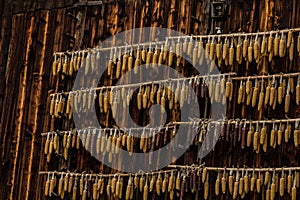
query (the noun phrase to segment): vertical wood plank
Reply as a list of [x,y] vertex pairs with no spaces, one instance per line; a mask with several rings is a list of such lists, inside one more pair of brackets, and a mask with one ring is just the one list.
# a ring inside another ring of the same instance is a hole
[[[23,141],[24,135],[21,134],[24,129],[24,124],[23,120],[25,119],[25,108],[27,100],[26,99],[26,91],[27,93],[26,87],[28,79],[28,71],[30,70],[27,64],[25,63],[23,65],[24,67],[25,68],[21,69],[20,78],[20,83],[21,83],[18,89],[19,89],[19,98],[16,100],[18,101],[17,106],[17,117],[15,123],[16,128],[14,132],[15,134],[13,141],[14,144],[11,152],[13,157],[12,166],[11,177],[11,181],[12,185],[11,186],[9,195],[8,199],[13,199],[13,197],[14,193],[18,186],[17,179],[18,181],[18,169],[20,160],[19,155],[21,148],[19,147],[23,145],[24,144],[20,142]],[[24,20],[23,15],[20,15],[16,17],[15,23],[21,25],[20,27],[20,31],[25,28],[24,27]],[[23,56],[23,55],[20,50],[23,50],[18,47],[14,49],[16,53],[21,53],[19,54]],[[24,37],[25,36],[21,37],[21,41],[24,42]],[[15,32],[16,36],[20,32]],[[29,46],[25,47],[28,51]],[[23,64],[19,63],[18,64],[22,66],[22,65]]]
[[[40,10],[35,14],[34,31],[24,25],[29,20],[28,15],[14,15],[13,20],[13,26],[11,26],[10,18],[1,18],[1,32],[0,49],[1,54],[0,69],[0,111],[1,115],[0,128],[1,158],[2,164],[1,173],[7,173],[7,169],[14,167],[13,171],[9,170],[7,174],[14,174],[13,181],[6,177],[0,180],[3,186],[0,190],[0,198],[7,199],[10,194],[9,189],[11,185],[13,189],[12,199],[22,199],[23,195],[29,199],[45,199],[39,191],[43,188],[44,181],[39,177],[37,186],[36,182],[38,175],[34,171],[41,165],[40,170],[57,167],[61,169],[71,163],[59,161],[48,166],[45,162],[43,156],[39,154],[41,137],[38,133],[45,131],[54,130],[54,120],[50,128],[51,121],[50,117],[46,116],[48,112],[47,101],[48,94],[63,87],[70,87],[62,84],[56,85],[56,80],[50,74],[52,55],[53,51],[63,51],[70,48],[69,42],[64,36],[66,32],[74,33],[74,23],[66,16],[68,9],[49,10],[48,28],[37,18],[48,19]],[[199,33],[206,34],[210,32],[211,24],[209,13],[206,9],[211,1],[193,2],[187,0],[147,1],[143,8],[143,1],[136,0],[131,2],[111,2],[109,6],[105,3],[98,12],[96,8],[90,8],[86,21],[84,36],[83,47],[93,47],[98,42],[98,38],[103,40],[109,36],[137,26],[159,26],[162,17],[162,26],[178,30],[184,33]],[[249,2],[235,1],[231,4],[230,15],[226,21],[225,32],[245,31],[254,32],[258,30],[267,30],[290,27],[299,26],[299,2],[294,0],[286,1],[260,1],[254,0]],[[1,9],[2,7],[9,8],[9,4],[14,3],[14,12],[21,12],[35,8],[43,7],[41,3],[32,0],[27,2],[14,1],[0,2],[0,13],[9,13],[9,9]],[[244,155],[238,152],[242,157],[236,161],[240,163],[248,162],[257,166],[270,163],[280,165],[277,161],[272,162],[266,161],[250,152]],[[86,163],[93,160],[87,152],[80,154],[78,161],[74,162],[77,168],[82,171],[94,168]],[[44,6],[51,8],[57,6],[64,6],[73,1],[46,2]],[[208,156],[208,163],[219,164],[215,159],[218,153],[218,146],[215,152]],[[203,29],[191,21],[190,14],[203,21]],[[30,43],[31,38],[35,48],[28,53],[24,52],[24,48],[18,49],[19,45],[26,48]],[[288,149],[281,154],[287,158],[289,153],[295,155]],[[29,162],[24,155],[28,155],[29,158],[41,158]],[[26,69],[22,60],[30,60]],[[71,124],[63,123],[62,127],[67,128]],[[233,164],[231,156],[227,156],[230,164]],[[5,106],[1,107],[1,97]],[[25,98],[25,103],[17,103]],[[197,10],[192,9],[196,2]],[[18,155],[13,161],[12,155]],[[74,9],[75,16],[79,9]],[[14,128],[14,124],[18,125],[18,129]],[[11,96],[13,100],[8,99],[7,96]],[[253,156],[247,160],[246,156]],[[17,57],[22,59],[11,60]],[[188,155],[187,160],[192,160]],[[160,2],[163,9],[160,10]],[[13,33],[10,27],[14,27]],[[22,113],[18,117],[16,113]],[[252,117],[256,114],[251,112]],[[19,153],[14,152],[17,148]],[[282,153],[280,149],[277,153]],[[126,9],[122,8],[125,4]],[[132,6],[136,3],[136,7]],[[124,16],[128,16],[127,20]]]

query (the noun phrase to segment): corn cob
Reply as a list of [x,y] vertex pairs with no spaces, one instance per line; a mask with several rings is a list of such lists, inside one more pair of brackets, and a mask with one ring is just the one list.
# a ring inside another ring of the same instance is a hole
[[207,199],[208,198],[209,190],[209,183],[206,181],[204,184],[204,199]]
[[246,60],[248,55],[247,56],[248,51],[247,53],[249,45],[249,41],[246,35],[245,38],[243,42],[243,56]]
[[212,61],[214,59],[215,51],[215,47],[216,45],[214,41],[214,37],[213,36],[212,41],[210,44],[209,56]]
[[253,170],[252,176],[250,182],[250,191],[253,192],[254,191],[256,179],[254,171]]
[[131,193],[132,189],[133,190],[132,182],[132,178],[130,175],[128,182],[125,195],[125,200],[130,200],[131,198],[130,199]]
[[286,42],[284,34],[282,33],[279,43],[279,55],[280,57],[284,57],[285,56],[286,48]]
[[241,43],[241,40],[239,36],[238,43],[238,44],[236,48],[236,59],[239,64],[243,63],[242,62],[243,51]]
[[254,133],[254,129],[252,125],[252,123],[250,123],[250,127],[248,132],[247,135],[247,147],[250,147],[252,140],[253,135]]
[[264,55],[267,51],[267,47],[268,49],[267,44],[267,40],[265,35],[264,34],[262,43],[261,48],[261,54]]
[[166,175],[165,173],[164,179],[162,183],[161,191],[164,193],[167,191],[168,179],[167,173]]
[[264,95],[265,95],[263,90],[264,84],[263,86],[263,82],[262,80],[261,86],[261,90],[259,94],[258,107],[258,111],[261,111],[262,109],[263,104],[264,100]]
[[257,85],[257,79],[255,82],[255,86],[253,90],[252,103],[252,107],[255,107],[259,93],[258,86],[257,87],[258,83]]
[[261,189],[261,177],[259,172],[259,175],[256,181],[256,189],[257,193],[260,193]]
[[220,36],[218,39],[218,43],[216,45],[216,58],[218,59],[222,59],[222,54],[221,56],[222,50],[221,49]]
[[204,183],[207,176],[207,168],[204,168],[202,172],[202,183]]
[[215,183],[215,195],[218,196],[220,191],[220,181],[219,174],[218,172],[218,176]]
[[221,180],[221,189],[223,194],[227,193],[226,192],[226,172],[225,174],[226,170],[225,169],[222,177]]
[[260,49],[259,45],[258,36],[257,34],[253,45],[253,58],[256,60],[258,60],[260,51],[259,47]]
[[261,128],[260,135],[260,144],[263,145],[265,141],[265,139],[267,136],[265,125],[265,123],[263,123],[263,127]]
[[229,49],[229,63],[230,67],[232,64],[233,66],[234,54],[233,39],[232,39],[230,48]]
[[276,33],[274,41],[273,52],[274,50],[274,56],[278,56],[279,54],[279,43],[280,37],[279,39],[278,33]]
[[230,171],[230,174],[228,180],[228,186],[230,194],[233,194],[233,190],[234,178],[232,174],[234,172]]
[[298,126],[299,122],[297,120],[295,123],[295,129],[293,133],[294,143],[295,147],[298,148],[299,144],[299,137],[300,131],[299,133]]
[[55,53],[54,57],[54,61],[52,67],[52,72],[53,76],[56,76],[57,74],[59,62],[57,59],[57,55]]
[[159,196],[161,194],[162,182],[162,178],[160,173],[159,172],[158,177],[156,183],[156,188],[155,186],[156,190],[156,192]]
[[253,139],[253,148],[256,152],[257,151],[259,147],[258,143],[259,145],[259,133],[258,128],[258,124],[257,122],[256,131],[254,132]]
[[248,59],[247,59],[250,64],[253,60],[253,48],[252,41],[251,39],[250,44],[248,47],[248,52],[247,50],[248,54],[247,52]]
[[243,89],[243,81],[240,81],[240,86],[238,92],[238,104],[241,104],[242,103],[243,93],[244,92]]
[[296,179],[295,177],[293,186],[291,190],[292,195],[291,193],[292,199],[292,200],[296,200],[297,199],[296,195],[297,196],[296,192],[297,193],[296,183]]
[[233,197],[231,198],[236,199],[238,195],[239,184],[239,182],[237,179],[234,183],[233,193]]
[[229,43],[228,45],[229,40],[226,38],[225,37],[225,41],[223,45],[223,56],[222,56],[224,61],[225,60],[226,60],[228,56]]

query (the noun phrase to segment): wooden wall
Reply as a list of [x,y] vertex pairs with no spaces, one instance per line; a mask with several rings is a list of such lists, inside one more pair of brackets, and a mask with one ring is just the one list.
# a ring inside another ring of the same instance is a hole
[[[171,28],[187,34],[204,34],[213,33],[215,23],[210,17],[209,7],[210,0],[140,0],[104,1],[103,5],[89,7],[85,9],[73,6],[77,1],[73,0],[51,1],[43,0],[39,1],[31,0],[0,0],[0,7],[0,134],[0,173],[0,199],[42,199],[39,192],[41,181],[38,182],[38,172],[43,162],[41,156],[41,132],[48,131],[53,124],[48,116],[47,109],[48,94],[58,89],[59,85],[50,74],[53,52],[66,50],[79,47],[83,48],[96,46],[98,42],[110,36],[136,27],[151,26]],[[257,0],[231,0],[229,8],[229,16],[224,19],[224,32],[252,32],[296,27],[300,27],[300,2],[295,0],[267,0],[263,1]],[[67,14],[77,15],[79,11],[87,14],[83,29]],[[67,33],[76,37],[74,42],[66,36]]]

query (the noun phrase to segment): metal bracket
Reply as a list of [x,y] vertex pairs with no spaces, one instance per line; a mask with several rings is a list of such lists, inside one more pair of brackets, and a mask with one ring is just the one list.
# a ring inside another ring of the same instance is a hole
[[219,2],[212,2],[211,5],[211,17],[216,20],[221,20],[222,18],[227,16],[227,12],[228,4],[226,1],[221,1]]
[[76,4],[75,2],[74,7],[85,6],[94,6],[101,5],[104,3],[101,1],[82,1],[77,3]]

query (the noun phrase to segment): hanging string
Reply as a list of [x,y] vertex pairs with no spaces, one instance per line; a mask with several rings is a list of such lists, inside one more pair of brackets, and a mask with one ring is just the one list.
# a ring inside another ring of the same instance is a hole
[[[286,29],[282,30],[270,31],[265,32],[247,33],[230,33],[226,34],[210,35],[202,35],[182,36],[176,36],[166,37],[166,39],[170,40],[179,39],[183,39],[187,37],[191,37],[196,39],[200,38],[201,39],[214,38],[212,37],[219,38],[229,38],[245,36],[245,37],[269,35],[271,34],[282,33],[286,33],[290,31],[295,32],[300,32],[300,27],[298,28]],[[165,41],[155,41],[151,42],[143,43],[127,45],[118,46],[118,48],[124,49],[128,47],[129,46],[133,48],[133,47],[146,46],[150,46],[150,44],[154,45],[158,45],[165,44]],[[99,48],[99,47],[95,49],[98,51],[106,51],[110,50],[116,47]],[[62,55],[72,53],[70,52],[56,52],[55,51],[54,56],[57,55],[61,56]],[[92,49],[87,49],[85,50],[77,51],[74,53],[86,53],[90,51]]]
[[[128,84],[113,86],[105,86],[92,88],[92,90],[96,91],[108,89],[113,90],[125,88],[140,87],[148,85],[159,84],[161,85],[164,84],[172,82],[185,81],[193,80],[196,79],[200,79],[210,77],[220,77],[227,76],[229,77],[234,76],[237,74],[232,72],[230,73],[219,74],[203,75],[197,75],[192,77],[188,77],[171,79],[167,79],[155,81],[144,82],[142,83]],[[50,96],[63,95],[61,94],[68,95],[66,94],[79,92],[82,90],[75,90],[75,91],[56,93],[50,94]],[[87,89],[83,89],[84,91]]]
[[[164,126],[152,127],[154,128],[149,127],[131,128],[105,128],[97,129],[99,128],[90,127],[83,129],[79,129],[75,131],[79,132],[90,129],[92,130],[96,129],[97,132],[101,131],[103,132],[110,131],[114,132],[115,131],[123,131],[124,133],[132,131],[150,131],[157,130],[158,132],[166,129],[170,130],[178,125],[191,125],[195,127],[196,128],[200,127],[199,123],[208,123],[212,124],[223,123],[230,125],[238,123],[247,124],[271,124],[275,123],[300,122],[300,118],[290,119],[279,119],[261,120],[257,120],[237,119],[225,119],[215,120],[204,118],[200,119],[189,119],[192,121],[186,122],[171,122],[163,127]],[[72,130],[68,130],[70,131],[56,131],[41,133],[41,136],[46,136],[49,134],[56,134],[54,133],[63,134],[68,134],[72,132]]]
[[139,176],[150,175],[159,174],[170,173],[183,170],[190,171],[201,170],[205,169],[208,171],[240,171],[245,170],[243,171],[249,170],[247,171],[262,172],[267,172],[267,171],[271,172],[294,171],[299,171],[300,167],[286,167],[274,168],[270,167],[266,168],[248,167],[209,167],[204,165],[206,164],[201,164],[203,165],[168,165],[167,168],[174,168],[172,169],[163,170],[152,172],[146,172],[140,171],[136,174],[126,173],[103,174],[102,173],[98,174],[78,173],[72,172],[68,172],[46,171],[41,171],[40,170],[39,175],[46,175],[50,174],[59,175],[65,175],[67,174],[80,177],[83,174],[88,177],[112,177],[117,176],[124,177],[135,176],[135,175]]

